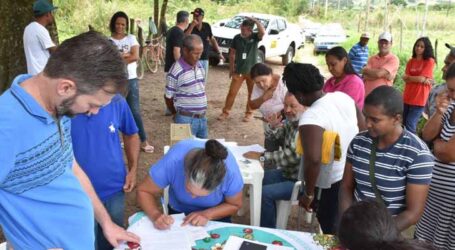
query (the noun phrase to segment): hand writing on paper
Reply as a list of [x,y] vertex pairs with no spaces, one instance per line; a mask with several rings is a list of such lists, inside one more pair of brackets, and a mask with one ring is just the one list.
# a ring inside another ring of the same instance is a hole
[[186,216],[182,225],[183,226],[189,224],[195,226],[204,226],[208,223],[209,219],[205,216],[203,212],[193,212]]
[[110,223],[102,227],[103,229],[103,233],[108,242],[113,246],[116,247],[118,246],[120,241],[125,241],[137,243],[140,243],[140,239],[138,236],[131,232],[129,232],[117,225],[111,221]]
[[158,218],[153,221],[154,227],[157,229],[162,230],[169,229],[174,222],[174,220],[172,216],[168,215],[161,214]]
[[251,159],[258,160],[262,154],[261,152],[250,151],[245,153],[242,155],[246,158]]

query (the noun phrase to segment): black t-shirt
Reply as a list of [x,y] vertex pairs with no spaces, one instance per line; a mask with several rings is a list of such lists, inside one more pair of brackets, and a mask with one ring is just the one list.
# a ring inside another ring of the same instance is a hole
[[208,60],[208,54],[210,46],[209,38],[210,39],[211,39],[213,35],[212,32],[211,27],[208,23],[204,22],[203,21],[201,30],[200,30],[196,27],[193,28],[192,33],[200,36],[203,42],[203,46],[204,46],[203,52],[200,58],[200,60]]
[[174,47],[178,47],[182,48],[184,36],[184,34],[183,30],[176,26],[173,26],[168,32],[166,38],[166,45],[165,64],[164,72],[168,72],[171,67],[175,62],[173,52]]

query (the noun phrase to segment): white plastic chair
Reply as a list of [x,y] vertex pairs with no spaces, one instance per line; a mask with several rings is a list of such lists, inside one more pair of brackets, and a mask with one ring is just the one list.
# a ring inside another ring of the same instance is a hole
[[[163,191],[164,206],[167,207],[169,202],[169,186],[167,186]],[[165,154],[169,151],[170,147],[169,145],[165,145],[163,150],[163,154]]]
[[279,229],[286,229],[289,216],[291,211],[291,207],[294,205],[298,205],[298,196],[302,182],[303,181],[297,181],[294,185],[290,200],[280,200],[276,201],[277,215],[276,223],[276,227]]

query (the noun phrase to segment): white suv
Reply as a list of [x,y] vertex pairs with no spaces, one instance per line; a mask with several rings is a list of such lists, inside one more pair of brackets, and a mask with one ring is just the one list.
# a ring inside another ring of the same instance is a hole
[[[297,25],[289,23],[284,17],[265,14],[253,13],[240,13],[231,19],[225,22],[222,21],[212,26],[212,32],[217,41],[221,51],[227,61],[230,46],[235,35],[240,34],[240,26],[246,16],[253,17],[260,21],[263,25],[266,31],[265,35],[258,45],[258,62],[264,62],[265,58],[276,56],[281,56],[283,65],[285,65],[291,61],[297,49],[304,45],[304,36],[302,31]],[[218,65],[220,60],[218,55],[213,52],[209,54],[209,61],[211,65]],[[254,27],[254,32],[257,32],[257,27]]]

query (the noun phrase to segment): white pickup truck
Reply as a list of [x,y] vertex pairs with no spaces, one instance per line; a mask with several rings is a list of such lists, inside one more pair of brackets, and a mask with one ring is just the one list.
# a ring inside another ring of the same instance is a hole
[[[304,45],[304,38],[303,31],[295,24],[290,23],[283,17],[266,14],[252,13],[240,13],[231,19],[222,21],[217,23],[212,26],[212,32],[217,41],[221,51],[226,60],[228,60],[229,49],[234,36],[240,33],[240,26],[246,16],[253,17],[259,20],[263,25],[266,31],[265,35],[258,45],[258,62],[264,62],[265,58],[277,56],[281,56],[283,65],[289,64],[294,56],[297,49]],[[209,64],[214,66],[219,64],[220,60],[219,56],[212,51],[209,55]],[[253,32],[257,32],[257,27],[255,27]]]

